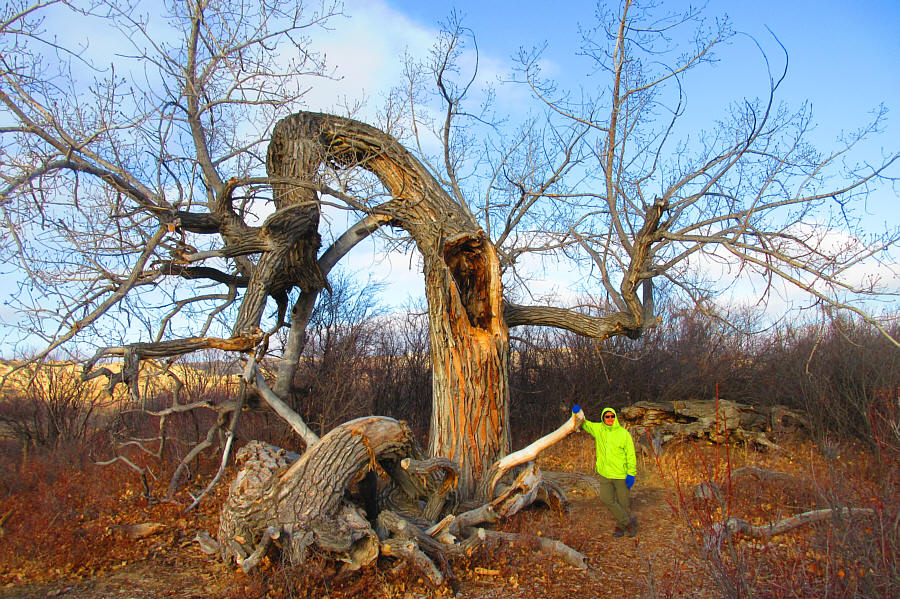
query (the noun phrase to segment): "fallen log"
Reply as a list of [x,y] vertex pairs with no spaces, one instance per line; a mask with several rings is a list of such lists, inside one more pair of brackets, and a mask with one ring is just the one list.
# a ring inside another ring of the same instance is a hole
[[559,541],[541,536],[496,531],[484,530],[486,537],[497,542],[526,547],[536,547],[543,552],[559,557],[561,560],[578,569],[584,570],[588,568],[584,555]]
[[680,439],[695,438],[717,443],[737,441],[775,449],[781,448],[767,437],[767,433],[777,430],[791,432],[807,428],[806,422],[800,413],[782,406],[758,407],[723,399],[657,402],[639,402],[618,410],[619,418],[627,425],[638,445],[653,445],[653,451],[658,453],[663,444]]
[[234,480],[221,513],[217,540],[224,560],[242,562],[251,555],[270,526],[286,536],[281,545],[292,563],[304,562],[308,548],[313,546],[336,555],[336,559],[350,563],[359,562],[354,545],[363,544],[362,556],[372,554],[367,548],[377,536],[357,507],[349,504],[344,499],[347,489],[359,482],[368,471],[377,469],[377,460],[401,459],[410,455],[412,440],[406,425],[390,418],[371,417],[354,420],[335,428],[289,466],[284,454],[258,444],[238,457],[244,465]]

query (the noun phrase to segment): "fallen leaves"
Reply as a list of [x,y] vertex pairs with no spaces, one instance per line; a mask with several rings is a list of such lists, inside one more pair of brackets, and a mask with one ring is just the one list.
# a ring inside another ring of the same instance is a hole
[[[113,468],[84,474],[70,471],[64,476],[37,475],[27,493],[0,498],[0,515],[15,510],[5,523],[7,534],[0,548],[0,583],[3,593],[18,595],[14,588],[45,583],[48,597],[51,592],[81,584],[93,590],[70,597],[126,597],[130,588],[155,589],[155,596],[240,597],[244,599],[306,597],[344,599],[353,595],[383,598],[451,597],[455,592],[448,586],[432,589],[410,570],[390,571],[391,562],[354,576],[346,585],[325,586],[324,576],[313,572],[304,578],[285,572],[275,558],[261,577],[251,579],[224,567],[194,540],[199,531],[216,531],[220,498],[213,497],[186,516],[179,505],[147,503]],[[585,554],[591,567],[584,573],[529,548],[500,546],[489,550],[480,549],[451,563],[460,597],[492,596],[557,599],[608,595],[611,587],[624,596],[646,596],[651,583],[661,596],[688,596],[694,599],[722,596],[713,583],[709,563],[698,559],[688,522],[673,516],[673,482],[652,471],[642,473],[642,486],[633,493],[633,506],[642,526],[636,539],[613,539],[611,518],[595,496],[573,494],[567,513],[535,507],[502,524],[504,531],[542,535],[559,540]],[[875,583],[881,574],[855,558],[841,562],[833,553],[811,544],[811,533],[799,533],[768,540],[735,538],[735,550],[745,561],[742,568],[757,568],[755,582],[768,584],[786,576],[763,568],[774,563],[792,572],[810,598],[827,584],[851,586]],[[793,508],[785,494],[760,487],[727,508],[729,514],[758,520]],[[550,456],[557,467],[569,468],[575,463],[590,469],[591,439],[570,438],[560,443],[561,449]],[[789,459],[763,455],[772,469],[790,471]],[[302,592],[276,586],[291,578],[307,585]],[[702,473],[691,470],[681,480],[700,480]],[[858,532],[870,535],[880,530],[868,524]],[[694,523],[699,530],[705,523],[698,518]],[[227,493],[227,480],[218,492]]]

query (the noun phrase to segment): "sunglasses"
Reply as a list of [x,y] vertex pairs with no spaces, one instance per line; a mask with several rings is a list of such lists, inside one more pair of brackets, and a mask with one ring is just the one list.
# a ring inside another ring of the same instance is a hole
[[611,413],[607,413],[603,415],[603,419],[606,420],[613,420],[615,419],[615,415]]

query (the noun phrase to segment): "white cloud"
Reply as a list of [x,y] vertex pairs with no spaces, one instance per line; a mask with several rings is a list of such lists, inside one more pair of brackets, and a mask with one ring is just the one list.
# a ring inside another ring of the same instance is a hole
[[318,80],[304,99],[311,111],[334,111],[345,98],[353,102],[367,98],[367,107],[360,119],[370,119],[379,100],[393,86],[401,83],[403,70],[402,57],[407,49],[412,56],[424,56],[437,34],[434,30],[413,21],[379,1],[354,0],[347,3],[347,18],[341,17],[331,23],[333,30],[319,31],[312,36],[313,47],[324,55],[327,65],[335,69],[338,80]]

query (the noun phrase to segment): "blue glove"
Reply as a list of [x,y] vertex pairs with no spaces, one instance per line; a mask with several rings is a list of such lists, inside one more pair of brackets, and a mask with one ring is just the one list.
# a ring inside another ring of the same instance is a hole
[[576,414],[581,411],[581,406],[577,404],[572,407],[572,413],[575,414]]
[[635,477],[632,475],[626,475],[625,482],[626,482],[626,486],[629,490],[633,485],[635,481]]

